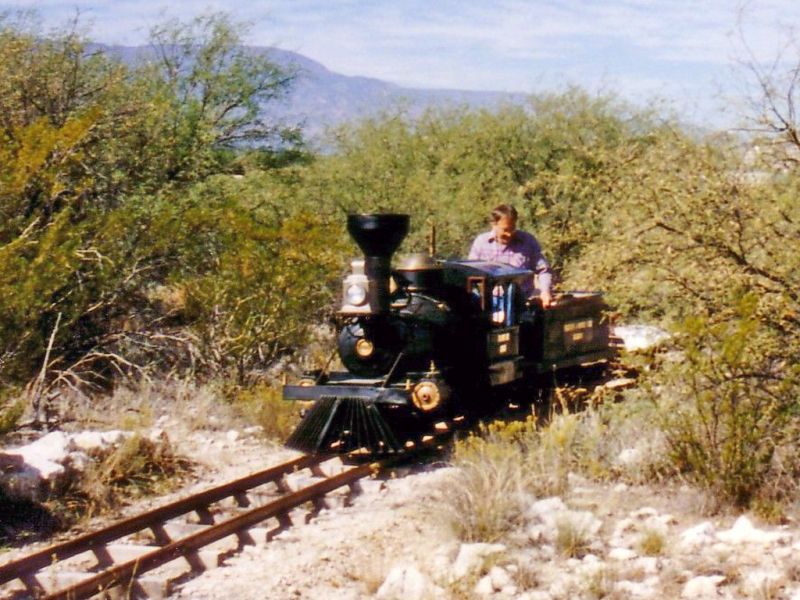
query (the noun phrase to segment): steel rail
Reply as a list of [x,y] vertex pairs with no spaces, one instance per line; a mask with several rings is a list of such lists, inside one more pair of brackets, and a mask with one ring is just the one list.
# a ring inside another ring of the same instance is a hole
[[74,539],[48,547],[17,560],[0,566],[0,585],[38,571],[54,563],[88,551],[98,549],[113,541],[190,512],[206,508],[211,504],[266,483],[275,482],[285,475],[304,468],[313,466],[331,457],[305,455],[298,458],[213,488],[121,521],[105,528],[82,535]]
[[45,600],[77,600],[90,597],[112,587],[128,584],[136,577],[168,562],[194,553],[201,548],[219,540],[247,529],[269,518],[281,516],[294,508],[345,485],[351,484],[381,468],[386,463],[371,463],[358,466],[296,491],[263,506],[254,509],[209,528],[168,544],[136,559],[110,568],[74,585],[46,596]]

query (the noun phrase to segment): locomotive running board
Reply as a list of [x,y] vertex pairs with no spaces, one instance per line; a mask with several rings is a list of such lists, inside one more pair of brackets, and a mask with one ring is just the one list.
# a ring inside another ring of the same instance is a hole
[[403,448],[397,440],[374,402],[367,402],[363,398],[327,395],[321,397],[312,407],[287,440],[286,446],[308,453],[336,453],[343,454],[364,450],[374,455],[399,453]]
[[375,386],[357,385],[326,384],[309,386],[289,385],[283,387],[283,399],[288,400],[319,400],[326,397],[351,398],[358,399],[372,403],[404,405],[409,405],[409,391],[389,387],[383,388]]

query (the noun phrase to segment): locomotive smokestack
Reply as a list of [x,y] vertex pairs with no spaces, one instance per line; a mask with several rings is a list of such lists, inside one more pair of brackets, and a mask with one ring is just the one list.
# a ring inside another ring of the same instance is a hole
[[371,314],[380,314],[389,311],[389,287],[391,258],[407,234],[409,227],[409,216],[404,214],[363,214],[361,215],[348,215],[347,224],[348,231],[365,255],[365,273],[369,282],[368,298]]

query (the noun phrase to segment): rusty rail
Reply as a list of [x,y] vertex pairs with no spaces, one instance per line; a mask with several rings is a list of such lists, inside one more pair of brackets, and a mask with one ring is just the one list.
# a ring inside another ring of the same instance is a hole
[[168,504],[147,512],[129,518],[102,529],[82,535],[72,540],[53,545],[17,560],[0,566],[0,586],[18,578],[29,587],[29,583],[25,581],[25,577],[56,562],[64,560],[88,551],[101,551],[106,544],[132,534],[162,525],[168,520],[197,511],[202,519],[210,505],[228,497],[237,497],[249,490],[268,483],[278,483],[283,476],[304,468],[313,468],[331,457],[305,455],[298,458]]
[[[306,455],[129,518],[97,531],[88,533],[69,541],[53,545],[17,560],[0,566],[0,586],[18,578],[36,598],[74,600],[90,597],[113,587],[129,585],[147,572],[180,558],[186,558],[195,573],[203,568],[195,559],[200,549],[229,536],[246,533],[247,529],[270,518],[278,518],[279,530],[292,524],[288,512],[310,501],[318,511],[326,494],[343,486],[354,488],[357,480],[433,447],[457,428],[461,418],[455,418],[445,432],[436,431],[424,436],[406,453],[377,462],[361,464],[333,476],[326,476],[318,466],[334,457],[327,455]],[[75,584],[47,595],[36,576],[42,569],[85,552],[93,552],[104,569]],[[235,498],[241,507],[247,506],[245,495],[247,491],[268,483],[275,483],[284,496],[215,525],[208,509],[214,503],[227,498]],[[106,547],[110,542],[151,529],[158,545],[154,550],[128,562],[108,566]],[[208,528],[177,540],[170,540],[163,527],[167,521],[195,511]],[[302,469],[310,469],[312,473],[325,479],[296,491],[286,493],[281,484],[283,476]],[[243,536],[238,543],[253,543]]]
[[76,600],[89,597],[115,586],[128,584],[136,577],[168,562],[191,554],[199,549],[223,538],[244,530],[271,517],[276,517],[286,513],[290,510],[340,487],[351,484],[375,471],[379,466],[378,462],[355,467],[233,518],[177,541],[168,544],[135,560],[113,567],[75,585],[45,597],[49,600]]

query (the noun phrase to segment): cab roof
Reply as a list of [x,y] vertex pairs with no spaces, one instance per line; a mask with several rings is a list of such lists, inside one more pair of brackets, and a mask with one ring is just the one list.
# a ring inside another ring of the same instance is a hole
[[515,267],[502,263],[478,260],[451,260],[442,262],[442,265],[445,269],[454,271],[465,277],[476,277],[483,276],[488,277],[494,280],[515,280],[532,276],[532,271]]

